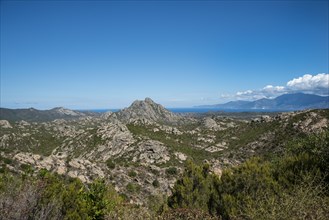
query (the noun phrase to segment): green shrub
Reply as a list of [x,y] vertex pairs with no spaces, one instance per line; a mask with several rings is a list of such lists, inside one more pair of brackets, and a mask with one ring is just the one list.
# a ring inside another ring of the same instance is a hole
[[157,188],[161,185],[160,184],[158,180],[156,178],[152,183],[153,186]]
[[176,208],[192,208],[208,211],[208,206],[209,202],[213,189],[213,182],[216,177],[209,172],[209,166],[210,165],[206,164],[202,167],[195,165],[192,161],[188,161],[186,165],[186,169],[182,177],[176,183],[174,187],[172,196],[168,198],[168,203],[169,207]]
[[3,205],[0,214],[0,219],[104,219],[109,214],[117,211],[118,206],[122,206],[122,198],[119,196],[111,185],[107,185],[103,180],[98,179],[88,185],[83,184],[79,179],[67,179],[44,170],[42,170],[37,176],[27,176],[23,178],[7,174],[0,175],[0,203]]
[[128,176],[131,177],[136,177],[137,175],[137,173],[135,171],[131,170],[128,172]]
[[168,199],[168,206],[175,209],[178,208],[201,210],[222,219],[311,219],[329,219],[328,164],[329,159],[328,155],[328,131],[315,136],[294,140],[282,155],[268,159],[256,157],[248,160],[238,166],[223,170],[222,174],[220,179],[209,171],[209,165],[198,166],[190,161],[186,164],[186,169],[182,176],[175,184],[172,195]]
[[177,175],[178,173],[177,168],[175,167],[171,167],[167,169],[166,168],[166,173],[169,175]]
[[138,193],[140,190],[140,186],[137,184],[132,183],[128,183],[126,187],[127,191],[131,193]]
[[5,173],[6,169],[6,167],[4,166],[0,166],[0,173]]
[[182,208],[178,208],[180,209],[171,209],[164,212],[159,219],[162,220],[183,220],[187,219],[200,220],[206,220],[219,219],[217,218],[212,216],[208,213],[206,211],[194,209]]
[[27,164],[21,164],[20,167],[24,172],[30,172],[32,168],[31,165]]
[[115,163],[110,159],[109,158],[106,162],[107,167],[110,169],[114,169],[115,167]]
[[11,159],[3,157],[2,159],[5,164],[12,164],[13,162]]

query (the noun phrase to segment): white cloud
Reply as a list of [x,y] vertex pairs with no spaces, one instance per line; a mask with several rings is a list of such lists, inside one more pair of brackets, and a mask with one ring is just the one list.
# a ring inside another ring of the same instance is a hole
[[246,90],[248,91],[244,91],[238,92],[236,93],[235,98],[239,100],[253,100],[263,98],[265,98],[265,96],[258,91],[254,90]]
[[240,91],[235,94],[233,98],[240,100],[254,100],[264,98],[274,98],[281,95],[288,93],[297,93],[299,92],[320,95],[329,95],[329,74],[323,73],[315,75],[305,74],[304,76],[297,78],[291,80],[286,83],[286,86],[278,86],[268,85],[258,90],[252,90]]
[[287,83],[287,87],[292,90],[308,91],[312,91],[312,90],[316,91],[320,90],[324,90],[328,92],[329,88],[329,74],[321,73],[314,76],[313,76],[309,74],[305,74],[304,76],[297,78],[294,79],[288,82]]
[[238,92],[235,94],[238,96],[249,95],[253,94],[254,91],[250,90],[246,90],[248,91]]
[[273,92],[277,92],[284,91],[285,87],[283,86],[276,86],[269,85],[265,86],[262,90],[264,91]]

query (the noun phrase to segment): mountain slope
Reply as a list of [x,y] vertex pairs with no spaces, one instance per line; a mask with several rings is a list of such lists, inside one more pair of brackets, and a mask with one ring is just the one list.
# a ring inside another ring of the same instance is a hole
[[93,113],[84,113],[67,109],[61,107],[57,107],[49,110],[38,110],[33,108],[23,109],[16,109],[0,108],[0,119],[3,120],[14,121],[18,121],[23,120],[32,122],[33,121],[39,121],[37,122],[46,121],[51,121],[57,119],[72,119],[87,116]]
[[259,109],[282,110],[299,110],[308,109],[325,108],[329,108],[329,96],[320,96],[316,95],[299,93],[294,94],[285,94],[277,97],[273,99],[267,99],[265,98],[254,101],[233,101],[223,104],[212,105],[204,106],[197,106],[200,107],[214,108],[227,109],[242,109],[246,110],[251,109]]
[[134,101],[131,106],[120,111],[113,114],[118,118],[118,119],[126,123],[134,122],[135,121],[140,120],[138,121],[159,122],[177,122],[180,118],[181,117],[177,115],[164,108],[162,105],[156,103],[151,99],[146,97],[144,101],[138,100]]

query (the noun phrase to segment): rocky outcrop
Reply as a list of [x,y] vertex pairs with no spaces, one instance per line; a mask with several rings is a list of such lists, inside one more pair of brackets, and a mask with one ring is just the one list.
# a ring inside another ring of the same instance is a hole
[[86,159],[78,159],[76,158],[69,161],[68,162],[63,158],[53,155],[46,157],[36,154],[28,153],[24,153],[22,152],[17,154],[12,158],[20,164],[30,165],[34,168],[39,170],[44,169],[55,172],[61,175],[67,175],[73,178],[79,178],[83,182],[90,182],[93,177],[104,177],[105,175],[104,171],[100,167]]
[[217,124],[215,120],[209,117],[207,117],[203,119],[203,124],[206,129],[215,130],[221,130],[221,129],[220,125]]
[[141,142],[138,146],[137,150],[133,159],[134,162],[138,161],[139,162],[145,164],[152,164],[154,163],[159,164],[164,163],[170,160],[169,152],[167,150],[166,146],[162,143],[158,141],[149,140],[147,141]]
[[109,111],[106,112],[100,115],[102,116],[99,116],[103,119],[108,119],[112,116],[113,112]]
[[[315,112],[308,112],[306,115],[304,120],[300,120],[294,123],[293,122],[293,127],[297,130],[298,130],[304,133],[316,133],[321,132],[325,129],[329,127],[329,121],[328,119],[323,117]],[[306,114],[304,113],[299,113],[302,114]]]
[[6,120],[0,120],[0,127],[5,129],[8,128],[12,128],[11,124]]
[[159,104],[155,103],[152,99],[148,98],[147,98],[143,101],[138,100],[133,102],[131,106],[120,111],[116,113],[115,114],[119,120],[120,120],[126,123],[132,123],[138,120],[141,121],[173,123],[177,123],[177,121],[181,119],[181,117],[169,111]]
[[60,115],[73,116],[85,116],[85,114],[81,112],[75,111],[61,107],[56,107],[58,108],[54,108],[49,111],[52,111],[52,114],[55,114],[56,113]]
[[187,159],[187,156],[184,154],[180,152],[175,152],[174,154],[181,163]]
[[132,135],[126,126],[117,120],[115,122],[111,123],[102,124],[97,131],[97,133],[101,138],[104,142],[104,144],[99,146],[97,149],[98,154],[100,153],[104,159],[105,160],[110,157],[118,157],[127,152],[131,151],[132,149],[131,145],[135,142],[135,141]]

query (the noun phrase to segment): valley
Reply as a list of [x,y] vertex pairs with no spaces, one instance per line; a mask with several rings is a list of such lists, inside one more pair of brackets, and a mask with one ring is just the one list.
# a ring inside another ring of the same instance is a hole
[[255,156],[270,157],[282,154],[287,144],[292,140],[323,132],[328,130],[329,110],[308,110],[284,113],[245,113],[223,114],[218,113],[198,114],[174,114],[147,97],[144,101],[135,101],[131,106],[116,113],[108,112],[102,114],[88,115],[68,110],[61,111],[66,117],[71,114],[71,118],[39,121],[31,118],[27,121],[21,120],[1,120],[0,146],[1,152],[1,172],[24,173],[28,168],[35,172],[45,169],[57,174],[79,179],[84,183],[89,183],[98,178],[103,178],[108,183],[113,184],[115,190],[126,198],[132,204],[146,205],[150,196],[164,195],[169,197],[176,181],[183,172],[186,161],[192,161],[197,164],[209,163],[211,173],[221,176],[223,169],[234,167]]

